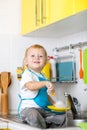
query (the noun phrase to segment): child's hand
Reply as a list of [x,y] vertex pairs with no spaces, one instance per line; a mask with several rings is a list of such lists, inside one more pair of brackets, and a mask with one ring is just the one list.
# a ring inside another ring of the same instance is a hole
[[49,94],[50,93],[53,97],[55,94],[55,90],[53,84],[51,82],[47,82],[46,84],[47,88],[47,93]]

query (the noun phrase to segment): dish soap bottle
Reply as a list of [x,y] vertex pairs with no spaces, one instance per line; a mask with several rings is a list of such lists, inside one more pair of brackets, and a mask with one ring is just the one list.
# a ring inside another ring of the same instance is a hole
[[56,82],[56,61],[54,57],[52,56],[50,56],[50,60],[49,61],[51,65],[51,80],[52,82]]
[[51,78],[51,65],[49,61],[49,59],[46,64],[42,70],[42,72],[46,77],[49,81]]

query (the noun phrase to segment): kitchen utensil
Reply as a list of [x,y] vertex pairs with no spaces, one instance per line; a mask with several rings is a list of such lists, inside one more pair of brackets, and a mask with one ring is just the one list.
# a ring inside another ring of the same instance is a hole
[[79,76],[81,80],[83,78],[83,74],[82,63],[82,49],[80,49],[80,65]]
[[7,116],[8,114],[8,94],[6,93],[1,93],[1,115],[3,116]]
[[70,107],[59,108],[55,106],[51,105],[50,105],[46,107],[50,108],[48,109],[58,112],[65,112],[71,109],[70,108]]
[[83,61],[84,73],[84,77],[83,80],[84,78],[84,83],[87,84],[87,49],[86,47],[83,51]]
[[1,73],[0,75],[0,115],[1,113]]
[[0,116],[1,114],[1,87],[0,89]]
[[1,87],[1,73],[0,75],[0,89]]
[[7,90],[11,82],[10,72],[1,72],[1,83],[3,91],[3,93],[7,93]]

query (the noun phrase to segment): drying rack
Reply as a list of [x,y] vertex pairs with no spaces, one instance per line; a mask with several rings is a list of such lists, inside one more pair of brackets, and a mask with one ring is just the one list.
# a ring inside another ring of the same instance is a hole
[[87,46],[87,41],[83,41],[85,42],[81,42],[74,44],[72,44],[61,47],[57,48],[57,47],[53,49],[53,52],[58,52],[70,49],[79,48],[83,48],[81,47]]
[[[58,59],[57,57],[56,62],[60,64],[61,66],[61,64],[66,66],[65,68],[67,69],[67,66],[65,64],[66,64],[71,66],[72,74],[73,74],[70,78],[67,73],[65,76],[64,76],[60,78],[66,79],[69,78],[67,79],[72,78],[72,80],[69,80],[65,81],[67,80],[63,81],[65,80],[59,81],[56,82],[65,83],[65,82],[68,83],[77,83],[76,72],[76,67],[75,58],[75,54],[74,53],[70,54],[72,53],[62,56],[58,56]],[[57,79],[61,77],[56,76],[58,77],[56,77]],[[70,65],[71,64],[73,65]],[[65,71],[65,73],[66,73],[66,72]]]
[[[83,41],[85,42],[80,42],[75,44],[65,45],[67,46],[57,48],[57,47],[53,49],[54,55],[57,57],[55,58],[57,62],[61,62],[61,59],[65,59],[64,60],[69,58],[73,58],[72,59],[75,63],[75,53],[73,51],[74,48],[81,48],[85,46],[87,46],[87,41]],[[67,83],[77,83],[76,72],[73,76],[73,81],[67,81]],[[64,50],[69,50],[69,51],[68,55],[66,52],[64,55]],[[60,56],[59,52],[60,52],[63,51],[63,54],[61,55]],[[73,65],[73,69],[76,69],[74,67],[76,66]],[[60,83],[64,82],[65,84],[65,81],[61,81]],[[58,78],[60,77],[55,77]],[[57,53],[57,52],[58,52],[58,53]]]

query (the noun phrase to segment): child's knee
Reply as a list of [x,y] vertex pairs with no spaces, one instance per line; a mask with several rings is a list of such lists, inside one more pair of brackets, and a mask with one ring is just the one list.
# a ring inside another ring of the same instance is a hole
[[27,115],[29,119],[30,120],[34,121],[38,119],[39,113],[36,109],[33,108],[29,110],[27,114]]

